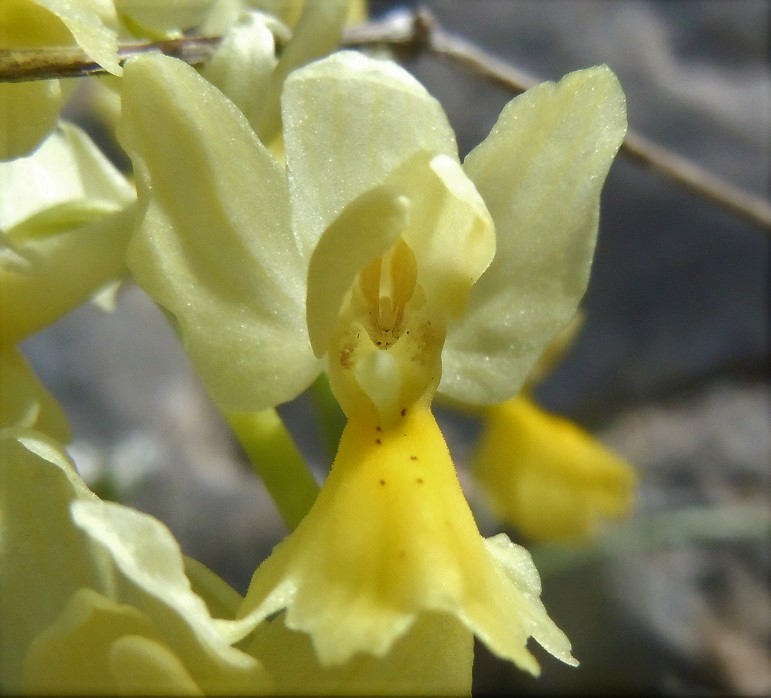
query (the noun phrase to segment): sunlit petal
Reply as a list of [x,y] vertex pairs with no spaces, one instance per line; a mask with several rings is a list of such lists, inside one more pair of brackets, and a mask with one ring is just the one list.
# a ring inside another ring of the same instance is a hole
[[558,83],[540,84],[508,103],[487,139],[466,157],[464,168],[486,202],[496,226],[497,248],[495,259],[472,291],[466,316],[449,329],[443,358],[445,370],[439,390],[450,397],[472,403],[498,403],[516,393],[539,354],[574,315],[587,284],[598,227],[599,198],[604,178],[626,131],[625,100],[615,75],[606,66],[571,73]]

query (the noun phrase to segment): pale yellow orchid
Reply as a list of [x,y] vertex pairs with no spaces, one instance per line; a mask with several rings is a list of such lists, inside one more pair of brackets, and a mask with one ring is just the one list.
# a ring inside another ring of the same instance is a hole
[[[51,47],[79,46],[91,58],[109,72],[118,75],[121,71],[118,61],[115,11],[111,0],[4,0],[0,5],[0,49],[31,49]],[[51,80],[0,84],[0,161],[7,160],[29,154],[56,125],[62,105],[76,83]]]
[[125,258],[126,244],[133,227],[135,193],[133,188],[104,156],[85,133],[73,125],[62,123],[32,155],[0,164],[0,426],[21,426],[34,427],[62,440],[69,440],[66,422],[57,405],[40,383],[16,347],[20,342],[84,302],[105,284],[126,274]]
[[[587,282],[597,229],[599,194],[606,173],[626,129],[624,99],[615,77],[605,66],[571,74],[557,84],[542,84],[509,103],[488,138],[460,165],[453,133],[440,106],[412,77],[394,64],[345,51],[296,71],[286,80],[282,101],[286,170],[267,150],[237,107],[194,71],[175,59],[153,56],[134,59],[125,68],[120,139],[134,162],[143,216],[129,251],[129,264],[138,282],[176,318],[185,346],[209,392],[226,413],[268,408],[297,396],[324,369],[348,420],[332,471],[310,513],[255,574],[240,614],[246,619],[265,618],[283,609],[286,628],[307,633],[323,666],[343,665],[363,653],[384,657],[408,631],[430,618],[455,621],[485,642],[497,654],[536,674],[539,667],[525,645],[530,635],[561,660],[574,664],[569,643],[539,602],[540,582],[527,552],[500,536],[485,540],[479,535],[429,405],[436,391],[472,403],[497,403],[516,393],[545,344],[572,318]],[[456,650],[458,661],[470,666],[470,650]]]
[[[217,87],[239,107],[262,142],[267,144],[280,139],[281,127],[279,102],[284,81],[291,71],[331,52],[338,47],[344,23],[355,11],[357,3],[350,0],[326,0],[322,2],[294,2],[286,0],[220,0],[212,5],[200,29],[204,35],[223,35],[223,39],[202,70],[202,75]],[[279,57],[276,50],[277,35],[284,45]]]
[[213,618],[204,601],[193,590],[185,574],[182,553],[167,528],[149,516],[120,505],[102,502],[85,486],[60,445],[37,432],[29,429],[7,429],[0,431],[0,595],[0,691],[5,693],[66,694],[150,694],[253,693],[269,691],[271,683],[257,660],[231,646],[254,626]]

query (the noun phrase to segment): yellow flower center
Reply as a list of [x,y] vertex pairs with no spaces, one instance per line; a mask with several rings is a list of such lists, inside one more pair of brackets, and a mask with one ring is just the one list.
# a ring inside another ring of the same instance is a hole
[[441,353],[445,332],[441,314],[432,313],[419,279],[419,273],[414,253],[404,240],[399,239],[391,249],[362,268],[353,284],[339,317],[337,330],[332,341],[329,371],[332,387],[346,414],[374,406],[382,420],[387,424],[393,423],[405,409],[419,401],[429,402],[437,387],[441,373]]

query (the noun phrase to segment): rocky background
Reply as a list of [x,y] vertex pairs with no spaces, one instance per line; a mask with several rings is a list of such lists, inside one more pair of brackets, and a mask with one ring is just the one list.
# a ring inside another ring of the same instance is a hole
[[[552,616],[572,640],[581,668],[568,669],[538,650],[544,674],[536,681],[480,651],[475,669],[475,692],[771,695],[770,497],[771,407],[769,400],[769,234],[621,159],[613,167],[604,194],[599,247],[585,307],[586,325],[563,362],[538,391],[542,404],[590,428],[636,466],[641,480],[636,512],[628,522],[610,527],[593,546],[567,552],[547,546],[531,547],[544,579],[544,601]],[[113,315],[85,306],[26,343],[23,349],[70,416],[75,436],[71,451],[82,473],[123,501],[162,518],[190,553],[244,591],[253,570],[284,533],[279,517],[202,390],[163,317],[138,289],[126,287]],[[678,3],[592,0],[440,0],[425,3],[445,29],[459,34],[541,79],[556,79],[574,69],[606,62],[618,75],[627,94],[630,126],[727,180],[761,196],[768,196],[771,159],[771,81],[768,62],[769,3],[684,0]],[[424,56],[405,63],[442,102],[457,132],[462,156],[484,138],[509,95],[468,74]],[[323,478],[320,438],[310,426],[310,403],[302,399],[281,409]],[[444,414],[450,442],[465,485],[464,469],[473,423]],[[374,2],[375,15],[412,3]],[[499,530],[480,510],[480,525],[488,532]]]

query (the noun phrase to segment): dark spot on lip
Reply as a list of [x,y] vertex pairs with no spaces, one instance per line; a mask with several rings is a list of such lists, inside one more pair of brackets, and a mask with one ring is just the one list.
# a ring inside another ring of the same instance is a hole
[[416,481],[417,484],[423,484],[424,482],[425,481],[421,478],[417,478]]
[[417,456],[413,455],[411,455],[409,460],[416,461],[418,460]]
[[399,553],[399,557],[400,559],[404,559],[406,557],[406,553],[404,550],[400,550]]
[[382,445],[382,440],[380,438],[376,438],[378,439],[375,439],[375,443],[378,445]]
[[379,480],[380,485],[385,485],[385,481],[386,480],[383,479]]
[[406,408],[402,408],[400,413],[402,417],[406,415]]
[[382,432],[382,428],[379,425],[375,427],[375,430],[378,432]]

